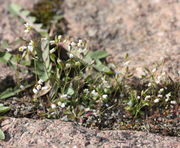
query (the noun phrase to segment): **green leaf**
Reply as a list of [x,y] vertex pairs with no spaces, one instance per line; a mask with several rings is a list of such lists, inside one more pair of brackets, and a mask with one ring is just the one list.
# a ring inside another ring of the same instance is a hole
[[4,113],[10,110],[10,107],[7,107],[2,104],[0,104],[0,113]]
[[33,23],[36,21],[36,18],[31,16],[27,18],[29,19],[29,21]]
[[17,5],[19,4],[11,3],[9,7],[9,9],[10,13],[14,15],[18,15],[21,9],[22,9],[21,6]]
[[0,62],[2,62],[6,64],[8,63],[12,56],[10,53],[6,52],[0,52]]
[[48,80],[49,76],[48,78],[47,70],[46,72],[45,66],[43,62],[38,60],[39,61],[35,61],[36,69],[34,70],[37,70],[33,72],[38,75],[39,79],[42,79],[44,81]]
[[87,53],[89,54],[87,55],[93,59],[97,60],[98,59],[102,59],[108,56],[109,55],[107,51],[104,51],[98,50],[96,51]]
[[21,14],[25,17],[27,17],[30,13],[31,12],[27,10],[23,10],[22,12],[21,10]]
[[102,64],[100,60],[96,60],[96,65],[94,66],[96,70],[101,71],[99,72],[104,72],[109,74],[113,73],[108,66],[107,66],[103,64]]
[[4,132],[0,129],[0,140],[5,140],[5,136]]
[[48,69],[50,64],[49,51],[49,41],[47,40],[42,40],[41,42],[42,56],[43,60],[45,64],[45,68]]
[[5,91],[0,94],[0,99],[6,99],[10,97],[14,96],[22,91],[27,88],[33,85],[30,84],[28,85],[27,85],[23,88],[25,89],[15,88],[9,88],[5,90]]
[[69,87],[67,90],[67,95],[73,96],[72,95],[74,94],[74,90],[73,89]]
[[56,62],[56,58],[55,54],[51,53],[53,54],[50,54],[50,59],[55,63]]

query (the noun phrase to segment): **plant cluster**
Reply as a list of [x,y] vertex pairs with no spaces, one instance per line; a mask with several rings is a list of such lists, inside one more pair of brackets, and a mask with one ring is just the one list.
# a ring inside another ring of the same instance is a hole
[[[110,55],[105,51],[89,51],[87,41],[81,40],[72,41],[72,39],[59,35],[52,38],[48,34],[37,28],[37,25],[32,25],[32,21],[31,23],[25,23],[25,33],[29,34],[33,32],[33,34],[38,34],[39,38],[23,39],[24,43],[14,55],[8,52],[0,52],[0,61],[12,66],[20,73],[25,73],[32,76],[34,81],[29,82],[19,79],[15,88],[10,88],[0,94],[0,99],[4,101],[6,99],[25,91],[30,92],[32,103],[38,104],[36,115],[40,117],[54,118],[66,121],[74,121],[88,127],[111,128],[122,126],[128,123],[124,120],[130,119],[134,121],[136,119],[145,118],[152,115],[157,111],[163,112],[166,110],[172,110],[175,117],[179,115],[177,110],[180,94],[179,95],[180,86],[180,82],[175,82],[168,77],[166,73],[162,73],[162,75],[157,75],[156,68],[152,70],[146,69],[144,75],[138,80],[134,81],[134,76],[130,73],[126,64],[129,56],[125,57],[124,62],[126,66],[124,66],[125,72],[116,72],[116,66],[112,63],[107,63],[106,58]],[[10,110],[10,108],[2,105],[0,107],[0,113]],[[16,9],[17,14],[21,12],[20,8]],[[21,13],[23,16],[25,13]]]

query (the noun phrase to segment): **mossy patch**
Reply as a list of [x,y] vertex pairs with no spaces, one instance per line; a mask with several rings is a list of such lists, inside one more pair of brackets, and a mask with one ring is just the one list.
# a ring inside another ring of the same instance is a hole
[[[63,0],[40,0],[36,5],[35,3],[33,10],[32,9],[31,15],[36,17],[37,20],[36,23],[42,23],[44,28],[48,28],[49,30],[53,27],[54,28],[52,29],[57,30],[52,32],[56,32],[56,34],[64,34],[67,29],[67,23],[63,16],[63,12],[62,8]],[[53,25],[54,23],[54,27]]]

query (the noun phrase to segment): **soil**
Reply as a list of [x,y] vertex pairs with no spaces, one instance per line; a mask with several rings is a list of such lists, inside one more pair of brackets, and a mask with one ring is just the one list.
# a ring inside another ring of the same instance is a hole
[[[99,49],[108,51],[113,57],[116,63],[121,66],[123,57],[128,52],[130,56],[130,68],[138,76],[143,73],[142,67],[154,68],[156,62],[164,61],[164,65],[162,70],[167,72],[175,80],[180,79],[180,9],[180,1],[176,0],[137,0],[98,0],[85,1],[83,0],[66,0],[64,3],[64,14],[67,21],[69,30],[66,35],[76,38],[81,38],[89,40],[91,49],[95,50]],[[6,141],[0,142],[0,147],[69,147],[73,148],[80,147],[148,147],[178,148],[180,144],[180,138],[176,137],[161,136],[156,134],[152,134],[144,132],[118,130],[112,131],[100,131],[93,129],[88,129],[68,122],[64,122],[57,120],[37,120],[22,118],[8,118],[2,122],[1,126],[6,135]],[[0,18],[2,18],[0,24],[0,43],[4,40],[11,42],[23,36],[23,24],[9,14],[7,8],[11,1],[19,4],[24,8],[32,9],[33,5],[39,1],[37,0],[31,0],[31,3],[27,0],[0,0]],[[11,78],[15,75],[15,71],[0,63],[0,85],[2,81],[8,78],[9,82],[14,82]]]

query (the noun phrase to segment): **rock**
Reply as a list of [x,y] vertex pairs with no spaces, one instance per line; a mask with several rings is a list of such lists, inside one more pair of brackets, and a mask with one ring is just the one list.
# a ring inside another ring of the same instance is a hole
[[3,148],[8,147],[18,147],[16,148],[25,147],[31,147],[36,148],[34,147],[42,148],[46,147],[59,148],[59,147],[64,148],[74,148],[72,147],[83,148],[85,147],[90,148],[96,148],[125,147],[133,148],[136,147],[142,148],[150,147],[155,148],[153,147],[162,148],[178,148],[178,145],[180,145],[180,138],[176,137],[165,137],[153,134],[143,132],[131,131],[127,130],[101,131],[94,129],[88,129],[74,124],[69,122],[65,122],[58,120],[50,120],[46,119],[42,120],[36,120],[24,118],[20,119],[10,118],[5,120],[1,123],[2,129],[5,133],[6,137],[6,140],[0,142],[0,146]]
[[90,41],[90,45],[92,49],[106,49],[109,53],[113,55],[114,59],[118,65],[122,65],[122,57],[127,53],[129,53],[131,62],[129,65],[132,71],[133,69],[137,75],[140,75],[139,71],[139,67],[143,67],[145,66],[153,69],[154,63],[156,62],[160,62],[164,59],[164,63],[163,70],[169,72],[172,77],[176,78],[180,77],[179,71],[180,67],[180,28],[180,1],[172,0],[155,0],[151,1],[147,0],[138,0],[140,1],[132,0],[93,0],[89,1],[79,0],[65,0],[65,16],[69,24],[69,30],[68,35],[79,38],[86,38]]

